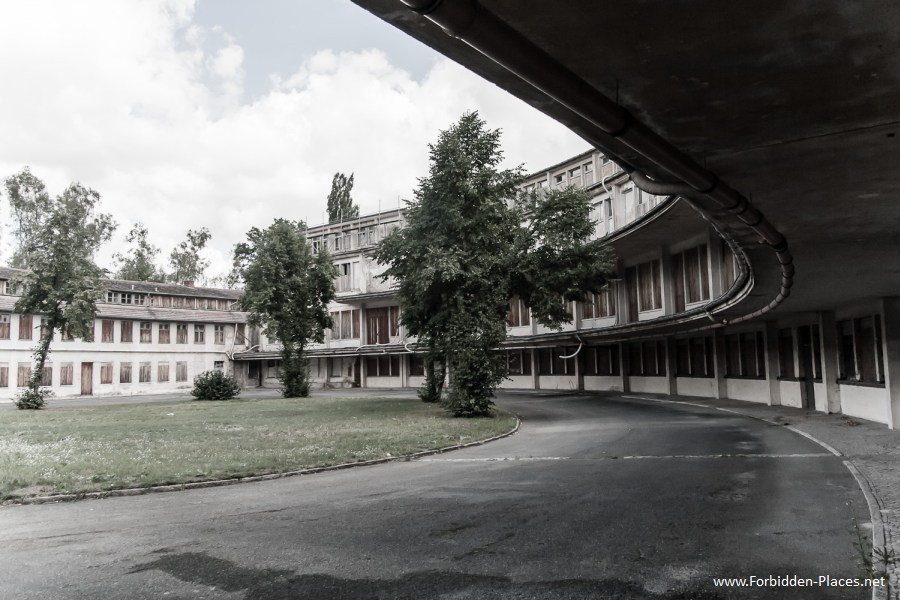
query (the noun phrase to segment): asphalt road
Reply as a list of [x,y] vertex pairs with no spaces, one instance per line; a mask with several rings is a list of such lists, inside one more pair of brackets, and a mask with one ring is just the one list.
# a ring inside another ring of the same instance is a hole
[[708,409],[616,397],[505,395],[499,403],[523,417],[519,434],[490,444],[426,459],[236,486],[72,503],[0,508],[0,599],[199,599],[474,598],[868,598],[871,590],[838,587],[725,589],[712,587],[712,577],[820,576],[859,577],[860,554],[855,548],[854,518],[864,527],[869,515],[861,491],[839,458],[785,428]]

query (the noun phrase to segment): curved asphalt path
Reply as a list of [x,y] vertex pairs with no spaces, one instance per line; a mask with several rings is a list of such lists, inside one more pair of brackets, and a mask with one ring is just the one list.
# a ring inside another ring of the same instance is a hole
[[871,590],[842,588],[725,590],[712,588],[711,576],[787,575],[849,577],[861,576],[853,520],[868,522],[864,497],[839,458],[783,427],[703,408],[611,396],[503,395],[499,403],[523,417],[519,434],[486,445],[419,460],[236,486],[72,503],[0,508],[0,598],[96,599],[431,598],[869,598]]

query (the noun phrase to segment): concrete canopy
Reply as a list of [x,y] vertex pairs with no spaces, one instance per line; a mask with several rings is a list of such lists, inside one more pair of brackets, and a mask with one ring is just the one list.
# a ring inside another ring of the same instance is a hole
[[[595,90],[614,100],[645,125],[748,198],[788,240],[797,270],[790,297],[775,309],[776,314],[822,310],[869,298],[898,295],[900,285],[900,100],[900,4],[890,1],[851,3],[837,0],[790,2],[725,3],[708,0],[673,3],[665,0],[548,3],[535,0],[481,0],[478,5]],[[566,125],[596,145],[601,146],[570,109],[553,99],[554,90],[533,86],[397,0],[353,1]],[[734,315],[764,305],[777,291],[780,274],[770,248],[752,248],[753,235],[743,235],[754,276],[754,290]],[[611,139],[601,148],[651,176],[666,177],[665,171]],[[470,1],[444,0],[444,4],[473,5]],[[410,1],[423,6],[436,3]]]

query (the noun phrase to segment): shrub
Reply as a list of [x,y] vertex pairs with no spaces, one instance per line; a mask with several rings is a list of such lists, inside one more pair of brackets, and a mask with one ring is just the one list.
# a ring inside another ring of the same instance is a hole
[[45,388],[40,388],[36,391],[28,387],[15,396],[14,402],[18,409],[22,410],[29,409],[42,409],[46,403],[47,399],[53,396],[53,392]]
[[221,370],[216,369],[201,373],[194,378],[194,387],[191,393],[197,400],[226,400],[234,398],[239,394],[240,388],[235,379],[227,375]]

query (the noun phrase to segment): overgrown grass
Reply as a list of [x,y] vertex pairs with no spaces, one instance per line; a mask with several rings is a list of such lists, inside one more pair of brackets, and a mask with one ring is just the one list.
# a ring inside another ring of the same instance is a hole
[[75,493],[256,475],[394,456],[476,440],[509,431],[516,419],[502,410],[489,419],[453,419],[438,406],[413,399],[381,398],[308,398],[304,399],[280,399],[158,403],[33,411],[0,411],[0,499],[51,493]]

